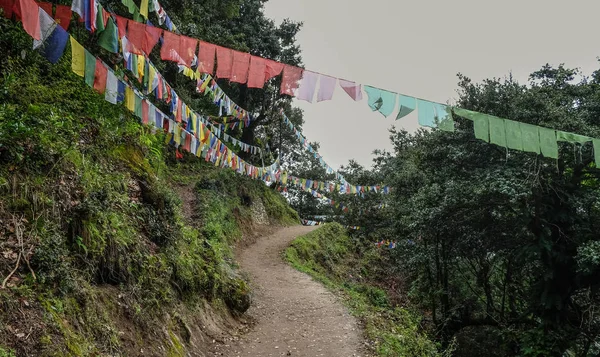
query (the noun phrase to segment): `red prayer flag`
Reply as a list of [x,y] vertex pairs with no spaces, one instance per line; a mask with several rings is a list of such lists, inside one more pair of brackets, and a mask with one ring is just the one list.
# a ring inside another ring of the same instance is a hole
[[179,123],[183,122],[182,121],[182,110],[183,112],[182,105],[183,102],[182,102],[181,98],[177,98],[177,106],[176,121]]
[[186,67],[190,67],[193,60],[196,52],[196,47],[199,40],[185,36],[180,36],[180,50],[179,54],[183,62]]
[[142,103],[142,123],[144,124],[148,124],[148,120],[149,107],[148,102],[147,100],[143,100]]
[[191,135],[188,133],[186,133],[185,141],[184,145],[184,149],[189,152],[191,152],[191,147],[192,135]]
[[4,17],[8,18],[8,19],[12,18],[14,2],[14,0],[0,0],[0,9],[1,7],[4,11]]
[[119,38],[121,38],[125,36],[126,35],[126,31],[128,19],[125,18],[117,15],[115,15],[118,29]]
[[180,42],[179,35],[173,33],[168,31],[164,31],[163,36],[163,43],[161,49],[161,59],[180,63],[181,59],[179,54],[180,50]]
[[102,14],[104,27],[106,27],[108,20],[110,16],[110,13],[105,10],[105,9],[101,7],[102,11]]
[[142,50],[145,37],[145,24],[131,20],[127,20],[127,37],[129,45],[127,50],[132,53],[138,55],[143,54]]
[[97,59],[96,60],[95,72],[94,79],[93,88],[100,93],[104,93],[105,91],[107,79],[107,69],[103,62],[101,60]]
[[145,29],[145,38],[143,44],[142,49],[145,53],[149,55],[154,47],[157,43],[158,42],[163,31],[159,28],[158,27],[146,26]]
[[39,16],[39,7],[34,0],[17,0],[15,8],[15,14],[22,22],[23,27],[26,32],[33,38],[37,40],[41,40],[41,34]]
[[218,46],[216,47],[217,59],[217,72],[216,74],[218,78],[230,78],[232,67],[232,51],[233,50]]
[[70,23],[72,15],[72,11],[70,6],[66,5],[56,5],[55,19],[60,26],[66,31],[68,30]]
[[300,79],[302,78],[303,69],[301,68],[288,65],[284,65],[283,74],[281,86],[280,91],[281,94],[286,94],[294,97],[294,91],[298,88]]
[[201,41],[199,41],[198,63],[198,67],[199,71],[203,73],[207,73],[212,75],[214,71],[215,59],[215,54],[216,46],[212,44]]
[[230,79],[231,82],[242,83],[246,83],[248,79],[249,63],[251,57],[249,53],[245,53],[236,51],[232,51],[233,53],[233,58],[232,69]]
[[40,7],[48,14],[52,17],[53,15],[53,10],[52,3],[48,2],[36,2],[38,5]]

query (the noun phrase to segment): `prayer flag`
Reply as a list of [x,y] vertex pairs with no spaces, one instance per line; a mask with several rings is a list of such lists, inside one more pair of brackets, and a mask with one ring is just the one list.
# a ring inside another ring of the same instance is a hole
[[141,0],[140,9],[139,11],[141,15],[145,17],[146,19],[148,18],[149,0]]
[[72,10],[70,9],[72,8],[67,5],[56,5],[55,14],[55,19],[58,24],[66,31],[69,27],[72,15]]
[[465,118],[473,121],[474,133],[476,138],[484,141],[490,143],[489,134],[489,119],[490,115],[485,114],[460,108],[455,108],[455,113]]
[[[374,111],[378,111],[386,117],[390,115],[394,110],[396,105],[396,100],[397,94],[395,93],[384,90],[370,86],[365,86],[365,91],[368,96],[368,104],[370,108]],[[433,118],[433,107],[432,109],[432,120]]]
[[33,39],[33,49],[39,48],[46,39],[51,35],[53,31],[56,26],[56,24],[54,20],[48,12],[41,7],[40,6],[38,12],[40,27],[40,31],[41,39],[39,40]]
[[136,22],[131,20],[127,20],[127,37],[129,45],[128,52],[138,55],[142,53],[145,37],[145,29],[146,25],[142,23]]
[[507,148],[522,151],[523,151],[523,140],[520,122],[510,120],[506,119],[505,122],[506,136]]
[[190,67],[195,55],[198,41],[196,39],[181,35],[179,36],[180,44],[178,53],[182,60],[182,64],[187,67]]
[[0,8],[3,9],[5,18],[11,19],[13,14],[14,0],[0,0]]
[[70,40],[72,52],[72,71],[79,76],[84,77],[85,73],[85,49],[70,35]]
[[317,97],[317,102],[319,102],[332,99],[335,88],[337,82],[337,78],[325,75],[320,75],[320,84],[319,91]]
[[557,137],[557,141],[560,141],[567,142],[575,144],[575,143],[583,145],[588,142],[592,141],[592,138],[578,134],[561,131],[556,131]]
[[216,46],[207,42],[199,41],[198,64],[198,69],[200,73],[204,73],[213,74],[214,71]]
[[80,20],[83,20],[84,18],[84,1],[86,0],[74,0],[72,1],[71,10],[79,15]]
[[399,94],[399,111],[396,117],[396,120],[400,119],[414,111],[416,108],[416,99],[413,97],[406,96],[401,94]]
[[546,157],[555,158],[553,159],[558,159],[558,146],[556,138],[556,131],[554,130],[542,127],[539,127],[540,145],[541,153]]
[[157,27],[149,26],[145,26],[144,40],[142,46],[142,51],[148,55],[149,55],[154,47],[158,42],[163,32],[163,30]]
[[41,35],[39,13],[39,7],[34,0],[16,0],[16,9],[15,13],[18,19],[22,21],[22,25],[24,29],[30,36],[36,40],[41,40]]
[[230,79],[231,82],[242,83],[246,83],[248,80],[248,75],[250,59],[250,54],[236,51],[232,51],[233,55],[232,60],[232,69]]
[[308,102],[312,103],[317,82],[319,75],[316,73],[310,71],[304,70],[303,72],[302,79],[300,82],[296,97],[300,100],[308,101]]
[[69,35],[63,28],[57,26],[52,33],[39,50],[42,55],[51,63],[56,64],[64,52]]
[[105,29],[100,35],[98,41],[98,45],[103,48],[112,53],[118,53],[119,42],[118,41],[118,30],[116,25],[113,19],[109,18]]
[[362,100],[362,93],[361,84],[357,84],[354,82],[349,81],[341,79],[339,79],[339,83],[342,88],[354,101],[358,101]]
[[85,76],[84,76],[86,84],[91,87],[93,87],[94,83],[95,69],[96,63],[96,59],[89,51],[85,50],[84,49],[85,57],[85,68],[84,72]]
[[180,40],[178,35],[168,31],[164,31],[163,36],[163,41],[160,54],[161,54],[161,59],[175,62],[180,63],[182,62],[179,52],[180,52]]
[[117,104],[118,86],[118,82],[119,82],[115,74],[112,70],[108,70],[107,73],[106,85],[105,96],[105,100],[113,104]]
[[231,73],[233,64],[233,57],[232,50],[222,47],[218,46],[216,47],[217,59],[217,72],[216,74],[218,78],[222,78],[226,79],[230,78]]
[[535,154],[540,154],[540,146],[539,131],[539,127],[529,124],[524,123],[520,122],[519,125],[521,132],[523,147],[523,151],[537,153]]
[[593,142],[594,151],[595,161],[596,167],[600,167],[600,140],[598,139],[594,139],[592,140]]
[[298,83],[302,77],[303,69],[293,66],[288,65],[284,65],[280,93],[292,96],[294,96],[295,92],[298,87]]
[[107,80],[107,73],[108,71],[105,64],[99,59],[96,59],[95,73],[94,78],[93,88],[101,94],[105,92]]
[[500,118],[492,116],[489,116],[488,119],[489,123],[490,141],[493,144],[503,147],[507,148],[506,134],[505,123],[505,119]]
[[50,2],[42,2],[36,1],[37,5],[44,11],[49,15],[52,17],[53,13],[53,4]]

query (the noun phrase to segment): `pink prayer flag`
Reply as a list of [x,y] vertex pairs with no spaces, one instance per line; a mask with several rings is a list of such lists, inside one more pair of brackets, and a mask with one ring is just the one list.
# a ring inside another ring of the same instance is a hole
[[267,81],[281,73],[284,67],[284,64],[282,63],[271,60],[266,60],[265,77],[265,81]]
[[324,75],[320,75],[320,84],[319,91],[317,97],[317,102],[319,102],[332,99],[337,80],[337,78]]
[[303,74],[302,79],[300,83],[296,97],[300,100],[304,100],[312,103],[316,87],[317,82],[319,75],[313,72],[305,70]]
[[41,32],[39,16],[39,7],[34,0],[17,0],[14,8],[16,15],[17,19],[22,20],[22,25],[25,31],[32,37],[36,40],[41,40]]
[[358,101],[362,100],[362,94],[361,85],[354,82],[348,81],[341,79],[339,79],[339,83],[342,88],[353,100]]
[[303,69],[295,66],[285,65],[283,69],[283,73],[281,86],[280,91],[281,94],[286,94],[294,97],[295,91],[298,87],[298,83],[302,77]]
[[249,74],[248,78],[248,82],[247,84],[248,88],[263,88],[265,81],[266,64],[266,60],[260,57],[252,56],[250,60]]

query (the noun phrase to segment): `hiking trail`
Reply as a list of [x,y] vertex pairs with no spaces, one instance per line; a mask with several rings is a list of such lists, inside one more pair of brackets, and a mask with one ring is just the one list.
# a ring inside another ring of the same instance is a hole
[[234,339],[227,344],[216,346],[214,356],[251,356],[255,357],[270,356],[317,356],[336,357],[365,356],[361,349],[363,345],[363,340],[359,325],[337,298],[322,285],[307,275],[296,270],[283,261],[282,252],[295,238],[311,231],[316,227],[295,226],[281,229],[269,236],[259,239],[240,253],[238,259],[242,270],[250,275],[254,295],[252,305],[247,313],[253,324],[248,333]]

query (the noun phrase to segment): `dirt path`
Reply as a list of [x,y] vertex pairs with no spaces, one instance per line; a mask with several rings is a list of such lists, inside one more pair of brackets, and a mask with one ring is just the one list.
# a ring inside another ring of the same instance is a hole
[[339,357],[362,356],[360,350],[362,343],[361,333],[357,323],[336,298],[319,283],[314,281],[308,276],[293,269],[282,260],[281,253],[295,237],[308,233],[315,227],[297,226],[283,229],[268,237],[262,238],[241,253],[240,264],[243,270],[250,274],[254,292],[253,303],[248,313],[256,322],[250,332],[228,346],[222,346],[217,354],[230,357],[237,356],[312,356]]

